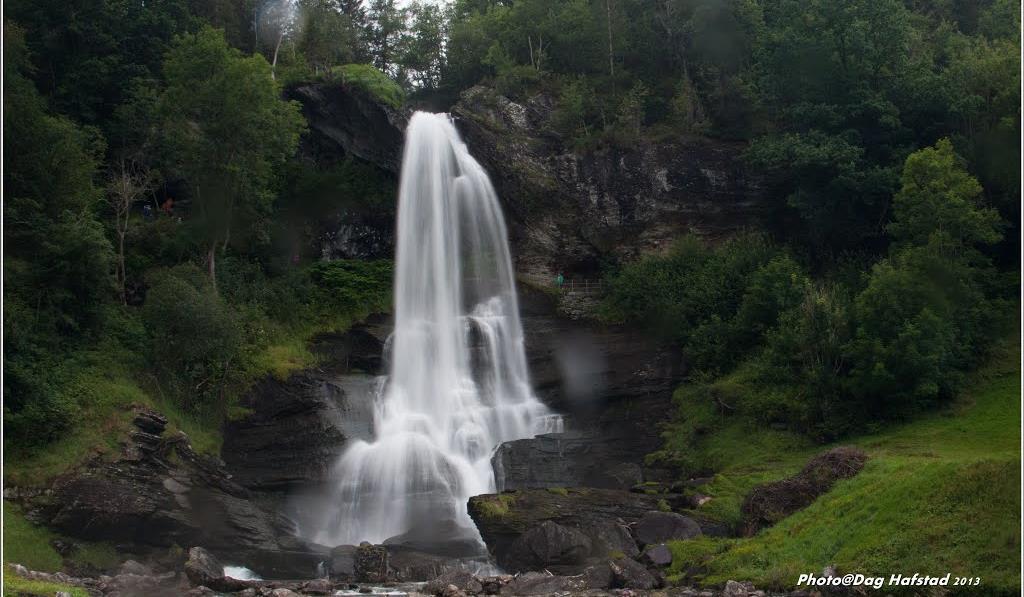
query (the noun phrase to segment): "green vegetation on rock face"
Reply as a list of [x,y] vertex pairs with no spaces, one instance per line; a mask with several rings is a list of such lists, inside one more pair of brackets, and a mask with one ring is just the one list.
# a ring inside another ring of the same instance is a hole
[[509,507],[515,500],[515,496],[510,494],[500,494],[496,496],[489,496],[485,498],[478,498],[477,509],[483,516],[490,518],[500,518],[509,514]]
[[[999,347],[990,363],[972,375],[960,399],[941,411],[906,424],[852,436],[843,442],[861,447],[870,457],[864,469],[854,478],[838,482],[833,489],[806,508],[746,539],[702,539],[672,543],[674,579],[714,584],[730,580],[752,580],[758,587],[791,589],[799,575],[835,565],[839,571],[883,575],[900,572],[981,577],[985,594],[1018,595],[1020,544],[1020,359],[1015,341]],[[700,509],[734,523],[739,521],[741,501],[755,484],[792,475],[821,448],[791,432],[766,430],[743,415],[715,414],[715,429],[688,444],[694,452],[694,466],[712,468],[717,474],[701,491],[713,499]],[[694,394],[679,391],[682,421],[701,408]]]
[[373,98],[396,109],[401,107],[405,100],[405,94],[402,88],[389,77],[373,66],[365,64],[349,64],[336,67],[332,70],[332,74],[339,77],[344,84],[355,88],[368,94]]
[[[6,21],[5,141],[20,150],[5,157],[5,407],[6,480],[19,485],[44,486],[56,476],[94,456],[113,456],[136,407],[156,408],[169,418],[172,431],[186,431],[196,451],[217,454],[223,419],[238,412],[234,402],[254,381],[268,373],[282,377],[315,361],[306,344],[316,333],[343,330],[362,317],[390,308],[390,262],[311,263],[310,223],[338,210],[360,213],[393,210],[394,179],[369,165],[349,158],[321,172],[294,156],[304,123],[295,103],[285,102],[266,59],[230,46],[231,35],[190,19],[149,23],[167,37],[156,57],[124,47],[110,60],[139,75],[110,90],[118,105],[100,112],[90,102],[68,108],[68,115],[53,114],[51,106],[72,98],[36,79],[39,57],[52,55],[39,37],[74,26],[45,5],[21,3],[14,9],[25,29]],[[108,28],[105,2],[102,10],[82,16],[76,27]],[[68,65],[76,75],[93,77],[84,64]],[[112,83],[103,76],[94,81],[101,87]]]
[[[610,319],[638,322],[682,345],[692,369],[695,392],[708,394],[713,400],[697,418],[706,418],[713,410],[735,412],[765,425],[800,430],[817,441],[833,440],[869,426],[904,418],[948,402],[956,393],[966,372],[977,365],[1008,319],[1015,279],[997,271],[984,251],[1000,239],[1001,224],[997,213],[981,202],[979,182],[963,169],[948,139],[914,153],[905,160],[901,191],[894,197],[889,255],[852,280],[840,262],[814,280],[810,268],[761,236],[738,238],[711,249],[692,237],[681,240],[665,255],[650,256],[626,265],[612,275],[604,312]],[[689,435],[706,432],[694,418],[680,432]],[[687,459],[686,449],[673,452],[671,437],[665,457]]]

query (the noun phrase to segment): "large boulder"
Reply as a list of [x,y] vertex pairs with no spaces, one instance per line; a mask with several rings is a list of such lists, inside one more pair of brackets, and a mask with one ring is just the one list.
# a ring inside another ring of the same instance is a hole
[[670,549],[664,544],[659,543],[647,546],[642,555],[642,560],[646,563],[651,566],[660,568],[669,566],[673,560],[673,555]]
[[744,500],[741,509],[743,516],[743,533],[751,536],[762,528],[769,526],[812,503],[816,498],[825,493],[839,480],[853,477],[862,470],[868,455],[861,449],[851,446],[840,446],[819,454],[811,459],[800,472],[792,477],[755,486]]
[[[489,551],[499,565],[509,570],[523,570],[522,566],[529,556],[521,537],[530,530],[533,537],[543,536],[539,528],[543,522],[557,523],[558,527],[573,529],[588,539],[590,550],[585,559],[571,564],[564,557],[559,571],[568,574],[582,573],[589,559],[595,560],[614,555],[631,555],[636,552],[636,547],[622,531],[622,527],[637,520],[646,512],[657,507],[658,497],[617,490],[582,488],[524,490],[494,495],[482,495],[469,498],[468,509]],[[577,538],[578,544],[572,553],[576,555],[584,543]]]
[[329,566],[328,573],[332,579],[341,580],[353,580],[356,574],[355,565],[355,558],[358,547],[351,545],[341,545],[331,549],[329,557]]
[[631,558],[636,557],[641,553],[627,526],[618,521],[604,520],[596,520],[586,528],[593,539],[596,550],[600,555],[620,555]]
[[184,568],[186,575],[193,584],[197,586],[211,586],[225,578],[224,573],[224,566],[215,556],[206,550],[200,547],[194,547],[189,550],[189,556]]
[[485,555],[478,539],[476,529],[463,526],[450,519],[436,521],[420,520],[406,532],[386,539],[383,543],[391,551],[402,549],[427,553],[450,558],[478,557]]
[[700,525],[692,518],[674,512],[649,511],[642,516],[633,527],[633,534],[637,542],[642,545],[647,545],[661,543],[672,540],[692,539],[702,534]]
[[632,450],[622,450],[615,437],[592,430],[584,431],[574,430],[569,432],[545,434],[534,437],[507,442],[499,446],[492,458],[492,462],[499,490],[572,487],[577,486],[617,489],[626,489],[642,481],[643,477],[639,454],[629,462]]
[[652,574],[641,564],[629,558],[617,558],[607,562],[613,577],[613,586],[621,588],[630,589],[649,590],[655,588],[659,585],[658,579]]
[[511,546],[502,564],[507,569],[514,572],[547,569],[556,571],[567,568],[573,569],[585,563],[592,550],[592,542],[587,535],[576,529],[560,525],[551,521],[545,521],[519,536]]
[[354,560],[355,582],[372,583],[379,583],[388,581],[388,551],[382,546],[364,542],[356,549]]
[[461,563],[459,559],[416,550],[400,545],[383,545],[388,555],[388,578],[393,581],[408,582],[419,582],[431,579],[458,569]]
[[208,551],[200,547],[192,547],[189,551],[189,556],[184,567],[186,575],[191,583],[197,587],[203,586],[220,591],[240,591],[250,586],[248,582],[224,576],[224,566],[215,556]]

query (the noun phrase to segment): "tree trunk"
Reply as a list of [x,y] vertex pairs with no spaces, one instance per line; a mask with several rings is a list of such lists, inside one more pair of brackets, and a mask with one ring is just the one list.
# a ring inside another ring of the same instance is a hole
[[123,226],[119,232],[119,280],[122,302],[123,305],[127,306],[126,285],[125,249],[125,239],[127,230],[128,218],[126,214]]
[[283,29],[276,44],[273,56],[272,65],[272,78],[276,80],[276,66],[278,59],[279,51],[283,41],[284,34]]
[[217,291],[216,273],[215,264],[215,259],[217,243],[215,239],[210,245],[207,256],[208,264],[208,272],[215,294]]

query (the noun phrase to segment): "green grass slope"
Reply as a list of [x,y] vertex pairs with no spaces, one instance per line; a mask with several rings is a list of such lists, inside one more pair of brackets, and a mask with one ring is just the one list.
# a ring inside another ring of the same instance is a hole
[[[11,571],[7,564],[14,563],[22,564],[31,570],[46,572],[57,572],[65,569],[65,562],[50,543],[55,539],[62,539],[59,535],[26,519],[20,507],[10,502],[3,501],[3,596],[37,595],[51,597],[58,591],[68,592],[74,597],[88,597],[88,592],[83,589],[61,584],[27,579],[18,576]],[[76,566],[106,571],[119,563],[120,558],[110,544],[75,541],[76,549],[72,557]]]
[[[981,586],[968,591],[973,594],[1020,594],[1020,352],[1016,344],[1002,348],[987,366],[976,373],[960,400],[944,412],[842,442],[862,447],[871,457],[861,474],[841,482],[810,506],[749,539],[702,539],[672,544],[675,560],[670,571],[674,580],[715,585],[730,579],[751,581],[763,588],[793,589],[800,573],[818,573],[829,564],[843,572],[888,576],[894,573],[981,577]],[[742,499],[754,484],[794,474],[812,455],[828,447],[810,445],[787,432],[755,430],[733,421],[703,438],[701,457],[720,466],[718,474],[701,491],[715,498],[702,509],[726,521],[737,522]]]

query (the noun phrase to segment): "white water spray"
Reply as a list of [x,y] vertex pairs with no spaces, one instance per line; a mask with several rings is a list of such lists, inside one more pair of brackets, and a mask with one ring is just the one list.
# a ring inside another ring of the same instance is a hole
[[465,510],[468,497],[496,490],[490,458],[500,443],[560,430],[561,420],[534,397],[529,381],[506,229],[496,195],[485,170],[472,158],[447,115],[416,112],[407,128],[399,195],[394,327],[389,377],[377,399],[373,442],[354,442],[342,456],[335,469],[336,486],[331,508],[316,540],[331,545],[381,541],[432,524],[474,528]]

